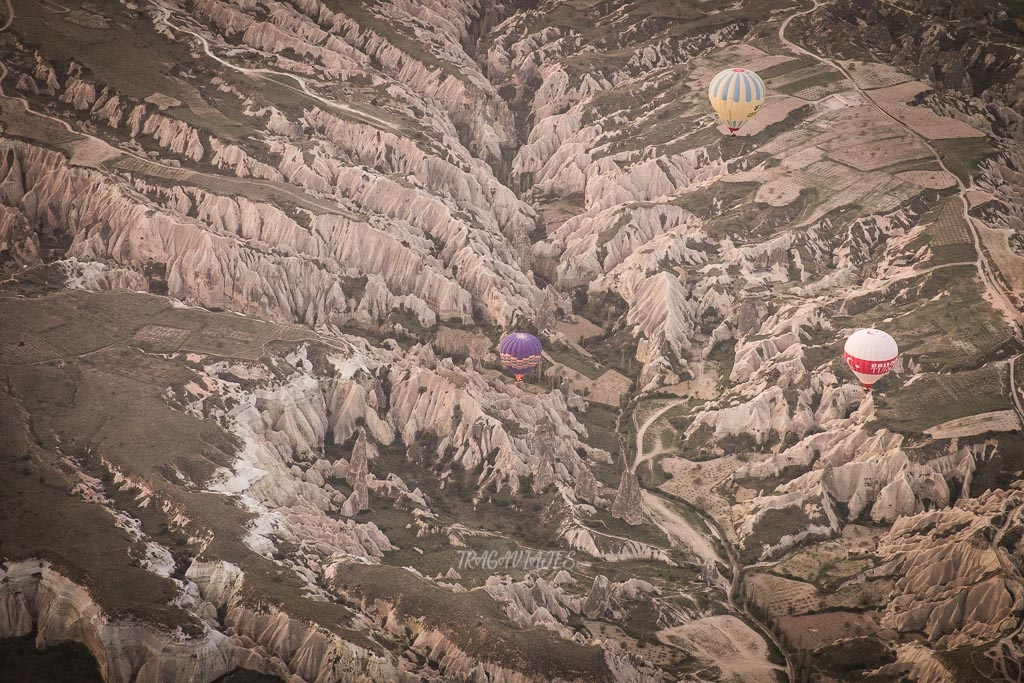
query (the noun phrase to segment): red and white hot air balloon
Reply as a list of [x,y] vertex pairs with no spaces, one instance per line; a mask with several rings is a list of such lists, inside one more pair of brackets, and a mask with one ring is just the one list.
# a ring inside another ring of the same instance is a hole
[[858,330],[847,339],[844,349],[844,360],[866,389],[870,390],[872,385],[891,370],[898,356],[898,347],[894,339],[884,331],[872,328]]

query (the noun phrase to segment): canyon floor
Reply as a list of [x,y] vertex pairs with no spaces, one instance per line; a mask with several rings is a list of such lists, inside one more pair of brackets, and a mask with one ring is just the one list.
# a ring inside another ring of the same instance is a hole
[[[1024,11],[1018,2],[887,0],[394,0],[11,0],[0,41],[0,669],[17,681],[293,683],[347,681],[891,682],[1024,681]],[[719,125],[705,97],[711,77],[732,65],[757,71],[769,89],[765,107],[733,137]],[[901,346],[897,366],[868,394],[841,361],[846,336],[869,325],[887,330]],[[511,329],[534,332],[546,348],[541,366],[518,384],[498,363],[496,344]]]

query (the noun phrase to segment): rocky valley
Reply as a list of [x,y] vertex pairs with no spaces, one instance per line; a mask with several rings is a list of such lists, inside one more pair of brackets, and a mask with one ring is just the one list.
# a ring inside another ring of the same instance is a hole
[[[0,680],[125,683],[672,681],[961,683],[1024,680],[1024,9],[1015,2],[864,0],[11,0],[0,44]],[[755,70],[768,90],[764,107],[732,137],[708,104],[708,83],[724,68]],[[894,369],[867,392],[843,361],[844,340],[855,330],[879,326],[900,344]],[[513,329],[535,334],[544,345],[540,366],[518,383],[499,361],[498,342]]]

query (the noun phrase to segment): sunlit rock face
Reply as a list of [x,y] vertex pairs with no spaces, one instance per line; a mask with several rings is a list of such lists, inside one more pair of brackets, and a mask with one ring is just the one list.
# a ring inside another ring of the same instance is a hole
[[54,570],[46,562],[28,561],[8,565],[3,571],[4,587],[2,595],[4,620],[0,625],[0,637],[9,638],[35,633],[36,646],[44,649],[68,640],[82,642],[96,658],[101,673],[106,681],[211,680],[235,668],[242,663],[260,665],[254,656],[220,632],[209,631],[198,639],[176,638],[142,624],[108,623],[108,617],[91,598],[87,590]]
[[[0,428],[6,447],[0,455],[0,637],[34,636],[39,649],[72,639],[87,646],[104,681],[215,681],[241,668],[286,681],[796,681],[870,676],[925,681],[1017,680],[1021,655],[1021,322],[1024,239],[1020,13],[1017,9],[838,1],[830,5],[439,0],[362,3],[313,0],[157,0],[146,5],[100,3],[35,14],[19,7],[6,33],[0,144]],[[769,88],[765,107],[733,137],[724,135],[705,100],[709,80],[734,65],[758,71]],[[840,360],[847,335],[870,325],[890,331],[902,351],[892,371],[868,394]],[[545,347],[539,368],[516,383],[493,351],[510,330],[534,332]]]
[[[5,200],[12,213],[7,233],[11,252],[27,265],[37,261],[37,243],[19,227],[18,213],[42,235],[71,242],[66,255],[92,259],[107,259],[141,270],[150,260],[166,267],[167,293],[183,300],[312,325],[330,324],[352,316],[378,321],[394,308],[406,309],[428,328],[439,320],[472,321],[475,291],[489,312],[505,322],[528,308],[537,291],[524,285],[522,295],[507,297],[507,268],[476,270],[488,260],[486,241],[479,252],[472,243],[436,257],[433,239],[458,243],[466,237],[446,229],[442,214],[422,220],[437,233],[418,230],[414,224],[400,231],[361,222],[339,209],[337,214],[306,216],[303,226],[274,206],[188,188],[169,190],[137,182],[130,190],[105,183],[99,175],[69,167],[57,155],[10,146],[2,170],[6,179]],[[345,278],[367,279],[362,295],[346,291]],[[470,290],[463,288],[444,262],[447,258]],[[153,195],[152,203],[139,198],[136,191]],[[415,202],[399,202],[417,213]],[[70,209],[70,197],[76,197],[76,209]]]
[[896,581],[896,597],[883,618],[884,622],[902,632],[920,632],[931,642],[947,647],[987,642],[1018,622],[1022,596],[1018,582],[1003,575],[1003,564],[1013,557],[997,542],[987,540],[990,533],[1002,538],[1005,530],[1000,521],[1008,508],[1015,509],[1020,504],[1018,492],[1008,493],[1000,491],[987,493],[952,508],[898,520],[879,546],[886,561],[883,571],[892,571]]

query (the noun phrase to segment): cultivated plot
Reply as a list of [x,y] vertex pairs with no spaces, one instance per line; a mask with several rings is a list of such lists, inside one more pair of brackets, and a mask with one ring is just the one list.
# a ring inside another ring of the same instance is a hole
[[811,584],[760,572],[755,572],[748,575],[744,583],[744,589],[747,597],[773,620],[784,616],[808,613],[820,609],[821,600],[817,589]]
[[859,87],[870,90],[899,84],[911,80],[911,77],[894,66],[875,62],[867,62],[853,60],[840,63],[847,71]]
[[875,634],[880,628],[879,622],[880,614],[872,612],[851,612],[837,611],[824,613],[780,617],[778,624],[784,638],[795,648],[801,650],[813,650],[833,643],[839,640]]

